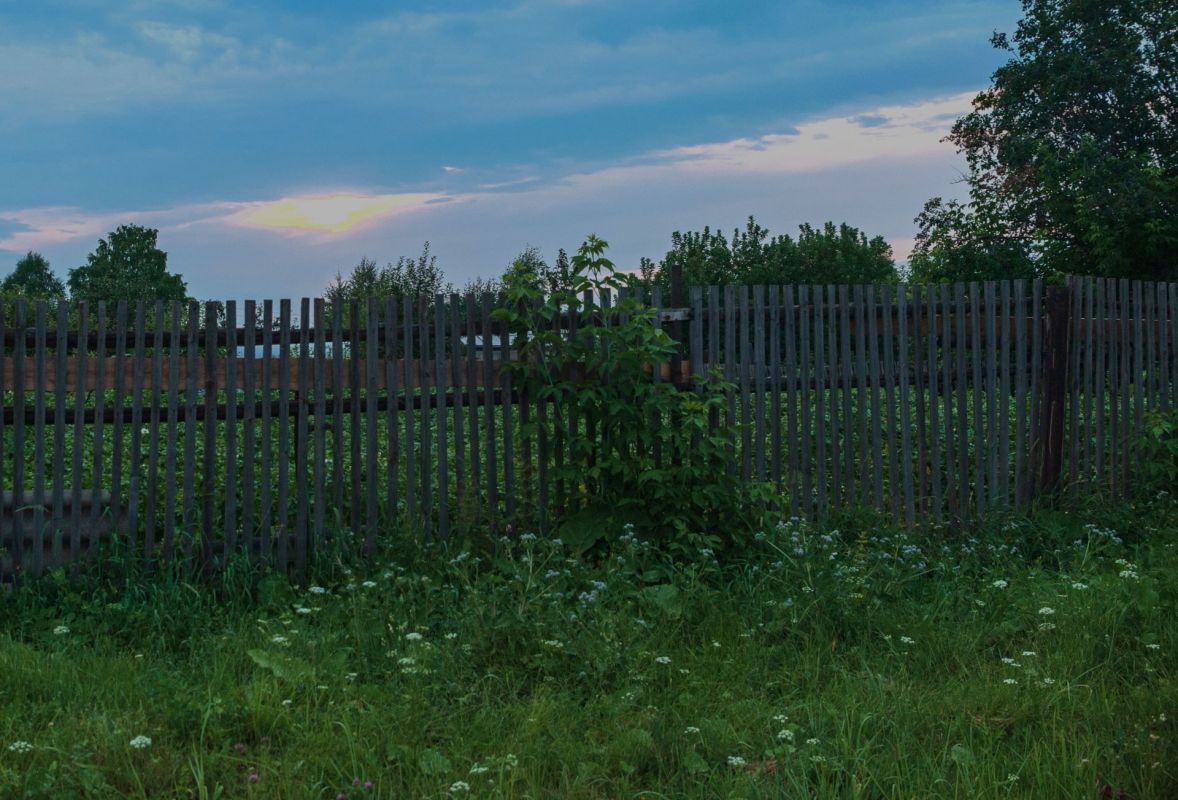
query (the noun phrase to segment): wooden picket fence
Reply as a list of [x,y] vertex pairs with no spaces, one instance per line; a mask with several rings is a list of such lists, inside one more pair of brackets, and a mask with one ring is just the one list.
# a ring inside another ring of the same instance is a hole
[[[213,570],[233,551],[301,572],[317,546],[346,530],[372,548],[380,536],[410,523],[437,539],[475,518],[502,532],[510,522],[549,530],[568,501],[568,489],[548,479],[570,438],[600,435],[584,428],[553,430],[554,410],[516,391],[504,364],[516,355],[492,317],[493,297],[439,297],[377,300],[327,314],[323,300],[247,302],[202,305],[9,303],[0,308],[0,574],[37,573],[93,551],[104,539],[157,562],[180,558]],[[732,442],[744,480],[774,483],[794,514],[821,516],[833,508],[873,505],[904,521],[964,521],[1080,493],[1123,493],[1133,485],[1135,446],[1147,411],[1178,407],[1178,285],[1074,278],[1065,287],[1018,281],[926,286],[696,287],[647,298],[681,352],[655,379],[692,390],[691,376],[719,370],[732,385],[721,424]],[[598,320],[562,320],[587,336]]]

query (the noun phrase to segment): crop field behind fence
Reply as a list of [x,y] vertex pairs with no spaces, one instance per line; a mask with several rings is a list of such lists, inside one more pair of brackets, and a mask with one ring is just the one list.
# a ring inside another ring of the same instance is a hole
[[[0,311],[0,549],[0,573],[41,571],[85,552],[107,537],[154,560],[197,559],[209,567],[236,550],[301,572],[312,550],[343,529],[372,546],[382,534],[414,525],[428,538],[443,538],[473,522],[545,530],[578,500],[579,487],[549,480],[574,438],[600,437],[569,408],[561,413],[512,386],[514,344],[493,319],[494,297],[388,299],[328,312],[323,300],[176,305],[7,304]],[[773,483],[792,512],[807,517],[851,505],[873,505],[906,522],[974,519],[989,512],[1026,508],[1045,496],[1125,492],[1133,479],[1134,443],[1148,411],[1178,406],[1178,285],[1072,278],[1064,288],[1026,282],[914,286],[673,287],[671,304],[657,291],[648,299],[680,353],[650,377],[693,392],[699,377],[718,372],[733,386],[716,424],[729,436],[743,480]],[[557,324],[566,336],[589,337],[611,317],[565,316]]]

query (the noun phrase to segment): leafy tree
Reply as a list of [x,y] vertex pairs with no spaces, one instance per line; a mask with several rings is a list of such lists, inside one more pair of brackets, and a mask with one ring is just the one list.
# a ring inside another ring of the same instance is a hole
[[536,289],[548,295],[566,291],[572,284],[573,271],[568,255],[563,248],[559,250],[555,263],[549,266],[538,247],[528,246],[512,261],[498,278],[485,279],[477,277],[467,282],[462,292],[476,295],[500,293],[518,270],[521,274],[514,279],[521,279],[522,275],[530,274],[531,285]]
[[890,247],[882,237],[867,238],[866,234],[850,225],[827,222],[820,229],[803,223],[796,240],[788,235],[770,236],[769,231],[750,217],[744,230],[734,230],[731,242],[722,234],[705,227],[702,232],[672,233],[672,248],[658,264],[644,258],[640,265],[639,280],[644,285],[670,287],[670,265],[677,262],[682,266],[684,283],[688,286],[798,284],[838,284],[895,282],[897,275]]
[[992,226],[984,225],[968,207],[955,200],[945,203],[940,197],[929,200],[916,220],[919,230],[909,263],[910,277],[914,282],[931,283],[1033,278],[1039,276],[1039,268],[1027,243],[1005,237]]
[[397,261],[378,268],[376,261],[363,257],[347,278],[338,273],[334,281],[323,291],[329,320],[333,318],[335,308],[339,307],[344,325],[350,324],[350,305],[353,300],[363,304],[370,298],[383,300],[390,297],[432,298],[439,293],[447,293],[453,290],[452,285],[446,281],[442,269],[437,266],[437,259],[430,251],[430,243],[426,240],[421,254],[416,258],[401,256]]
[[[969,202],[942,214],[928,208],[918,219],[923,235],[913,260],[928,275],[1005,277],[1018,275],[1030,258],[1036,274],[1079,272],[1115,277],[1166,279],[1178,275],[1178,54],[1178,6],[1169,0],[1023,0],[1023,16],[1013,37],[996,32],[992,45],[1011,54],[1011,59],[994,73],[992,86],[975,97],[973,111],[957,121],[948,137],[968,159]],[[999,271],[977,273],[980,258],[987,268]],[[953,252],[958,241],[967,252],[960,257]]]
[[39,253],[30,251],[17,262],[14,270],[0,284],[0,295],[38,299],[60,300],[65,298],[65,287],[62,281],[51,271],[49,262]]
[[70,270],[68,281],[71,298],[75,300],[114,302],[120,300],[134,301],[145,300],[185,301],[188,287],[182,277],[167,271],[167,254],[157,247],[158,230],[135,225],[124,225],[109,234],[107,239],[99,240],[96,250],[87,257],[87,264]]

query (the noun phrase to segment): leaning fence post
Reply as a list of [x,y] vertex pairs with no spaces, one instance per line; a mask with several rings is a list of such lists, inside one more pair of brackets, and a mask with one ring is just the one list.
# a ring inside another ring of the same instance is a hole
[[1042,368],[1039,389],[1040,394],[1039,413],[1036,423],[1036,445],[1033,465],[1038,476],[1037,489],[1042,496],[1051,496],[1059,487],[1063,462],[1065,426],[1064,417],[1066,409],[1072,306],[1072,286],[1070,280],[1068,286],[1055,286],[1047,288],[1045,313],[1041,319],[1042,331]]

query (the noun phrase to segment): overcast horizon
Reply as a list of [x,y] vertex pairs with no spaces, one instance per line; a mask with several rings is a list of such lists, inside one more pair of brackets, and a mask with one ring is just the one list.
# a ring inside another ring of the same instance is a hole
[[735,8],[702,2],[641,4],[536,0],[471,7],[456,2],[403,4],[391,15],[378,3],[304,4],[294,13],[280,3],[233,4],[208,0],[122,3],[112,11],[84,0],[27,5],[0,0],[0,132],[7,153],[0,169],[0,276],[28,250],[42,252],[63,279],[115,226],[132,223],[157,228],[172,271],[183,274],[190,294],[201,298],[314,296],[366,256],[381,264],[420,253],[425,239],[452,283],[496,275],[526,246],[538,246],[549,260],[593,232],[611,243],[608,255],[624,270],[667,252],[672,231],[742,227],[750,214],[774,233],[796,234],[799,223],[845,222],[890,241],[898,262],[906,258],[916,231],[913,219],[930,196],[960,197],[964,162],[942,138],[1003,59],[988,43],[993,30],[1012,30],[1022,10],[1017,2],[858,2],[831,4],[791,1]]

